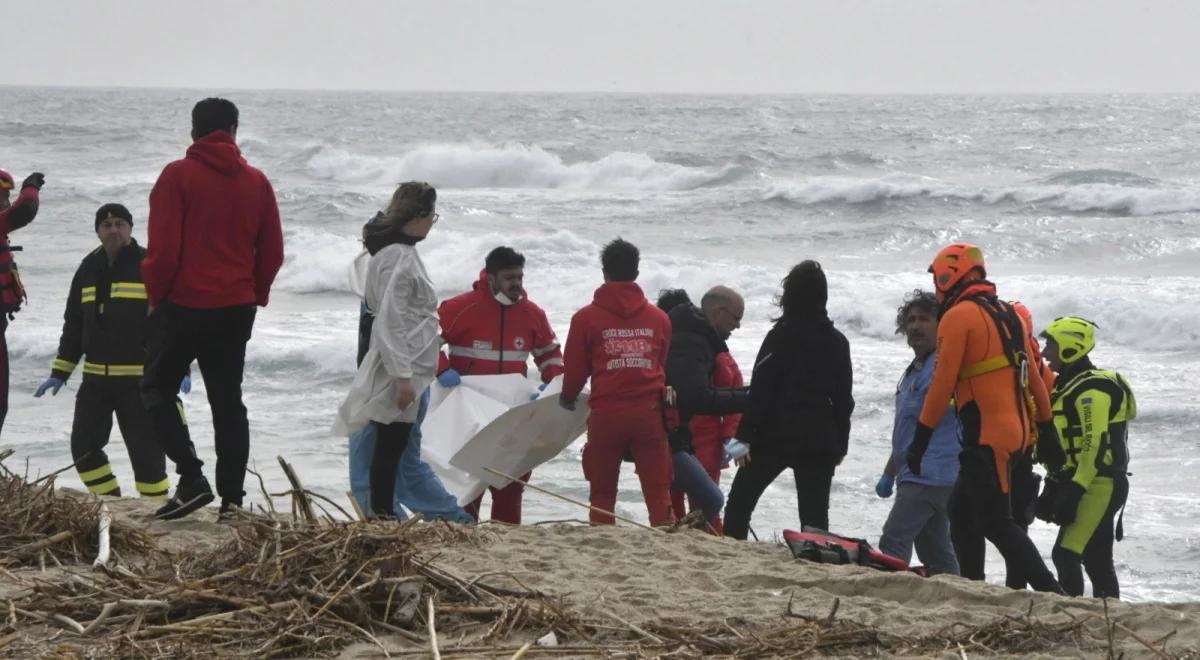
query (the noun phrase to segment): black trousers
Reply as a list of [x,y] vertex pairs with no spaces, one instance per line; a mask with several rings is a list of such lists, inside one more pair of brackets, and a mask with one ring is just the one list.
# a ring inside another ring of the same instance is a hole
[[1129,485],[1127,475],[1119,474],[1114,480],[1113,494],[1104,515],[1085,547],[1081,556],[1061,546],[1066,527],[1061,527],[1052,555],[1062,588],[1070,596],[1082,596],[1084,587],[1082,573],[1085,569],[1092,584],[1093,597],[1119,599],[1120,591],[1113,561],[1113,550],[1115,534],[1115,519],[1127,500]]
[[102,377],[83,380],[77,393],[70,441],[72,456],[81,479],[91,492],[100,495],[119,494],[119,486],[104,449],[110,438],[114,413],[126,446],[134,473],[136,487],[140,496],[165,499],[168,494],[169,481],[166,474],[164,453],[155,436],[150,418],[142,402],[137,379],[129,377]]
[[224,500],[241,505],[244,494],[243,486],[249,453],[249,434],[247,412],[242,400],[242,385],[246,346],[252,332],[257,307],[252,304],[210,309],[193,309],[165,302],[154,314],[162,314],[163,336],[152,342],[148,352],[145,374],[141,384],[143,404],[150,413],[157,436],[166,454],[175,464],[182,481],[202,476],[202,463],[191,440],[183,410],[176,403],[176,393],[192,362],[196,360],[203,378],[212,412],[216,457],[216,486],[218,495]]
[[[1032,449],[1016,456],[1011,462],[1010,481],[1010,500],[1014,521],[1021,530],[1026,533],[1034,518],[1034,512],[1041,484],[1041,477],[1033,471]],[[1027,582],[1021,571],[1021,566],[1006,559],[1006,586],[1020,591],[1027,587]]]
[[414,424],[400,422],[385,424],[372,422],[375,426],[377,434],[369,472],[371,507],[374,514],[378,516],[395,516],[394,505],[394,492],[397,472],[400,459],[406,447]]
[[1041,557],[1036,547],[1021,527],[1013,520],[1010,496],[1001,490],[992,448],[986,445],[977,445],[964,448],[960,455],[960,472],[950,502],[951,537],[959,563],[962,577],[983,581],[987,539],[998,549],[1010,570],[1017,569],[1034,589],[1040,591],[1060,592],[1059,585]]
[[6,332],[8,320],[6,315],[0,312],[0,436],[1,438],[5,419],[7,415],[8,409],[9,371],[9,359],[6,340]]
[[725,510],[724,535],[739,539],[746,539],[749,529],[751,516],[763,491],[785,470],[791,467],[797,491],[799,519],[802,527],[814,527],[824,530],[829,528],[828,514],[830,489],[838,458],[830,456],[798,455],[768,447],[755,446],[751,451],[751,463],[738,469],[729,494]]

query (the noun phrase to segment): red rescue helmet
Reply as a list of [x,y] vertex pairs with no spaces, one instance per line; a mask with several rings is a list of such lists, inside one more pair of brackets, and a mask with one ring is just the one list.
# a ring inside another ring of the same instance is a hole
[[1026,326],[1028,337],[1031,341],[1028,342],[1028,347],[1039,366],[1042,362],[1042,358],[1040,345],[1034,335],[1034,322],[1031,310],[1023,302],[1014,300],[1010,304]]
[[977,246],[967,243],[956,243],[947,246],[938,253],[929,267],[928,272],[933,274],[934,285],[938,293],[943,295],[949,292],[959,285],[971,271],[978,270],[980,278],[987,276],[982,252]]
[[1027,330],[1032,334],[1034,325],[1032,314],[1026,305],[1020,301],[1015,301],[1010,301],[1011,305],[1027,326]]

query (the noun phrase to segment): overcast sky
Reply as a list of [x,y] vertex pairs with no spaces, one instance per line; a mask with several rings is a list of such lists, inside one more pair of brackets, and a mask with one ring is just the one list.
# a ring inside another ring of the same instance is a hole
[[940,0],[425,0],[419,1],[311,0],[2,0],[3,60],[0,82],[9,84],[221,88],[379,89],[383,90],[870,93],[917,92],[1200,92],[1200,1],[1194,0]]

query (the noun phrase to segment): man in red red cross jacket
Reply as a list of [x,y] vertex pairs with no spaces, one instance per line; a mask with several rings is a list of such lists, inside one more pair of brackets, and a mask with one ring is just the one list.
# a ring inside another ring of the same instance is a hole
[[[506,245],[491,250],[485,260],[485,267],[472,290],[444,301],[438,308],[443,338],[449,351],[441,357],[438,380],[443,386],[454,387],[463,375],[527,374],[527,362],[531,356],[544,384],[563,372],[562,351],[544,311],[526,296],[523,286],[524,256]],[[503,489],[491,488],[492,502],[491,520],[520,525],[524,484],[514,482]],[[481,496],[464,508],[478,519],[483,496]],[[530,473],[521,477],[521,481],[529,481]]]

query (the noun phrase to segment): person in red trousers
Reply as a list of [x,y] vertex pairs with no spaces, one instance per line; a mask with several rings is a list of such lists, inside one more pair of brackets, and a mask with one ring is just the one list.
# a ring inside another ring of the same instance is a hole
[[[742,415],[735,413],[722,415],[711,414],[693,416],[689,424],[692,452],[711,480],[719,487],[721,471],[729,466],[724,447],[725,442],[735,437]],[[739,365],[730,352],[724,351],[716,354],[714,369],[710,378],[712,387],[719,389],[741,388],[745,385]],[[669,315],[672,309],[682,304],[691,304],[691,299],[684,289],[667,289],[660,292],[656,305]],[[685,510],[685,491],[676,485],[671,489],[672,507],[677,519],[689,511],[703,509],[694,496],[687,496],[687,510]],[[716,535],[723,535],[723,523],[718,516],[708,522]]]
[[664,421],[665,362],[671,337],[671,324],[666,314],[649,302],[636,282],[640,255],[635,245],[618,238],[602,248],[601,261],[605,283],[595,291],[593,302],[577,312],[572,318],[564,358],[566,372],[559,404],[571,411],[586,382],[591,379],[587,441],[583,450],[583,472],[590,486],[590,520],[593,525],[614,524],[612,513],[616,504],[618,477],[623,457],[629,452],[633,457],[652,526],[673,523],[669,490],[672,477],[671,458]]
[[[449,355],[441,354],[437,380],[444,387],[455,387],[463,375],[526,374],[528,361],[532,357],[544,385],[563,372],[562,354],[555,334],[543,309],[528,298],[523,286],[525,257],[511,247],[501,246],[492,250],[485,258],[485,267],[472,290],[444,301],[438,309],[442,333]],[[492,500],[491,520],[513,524],[521,524],[524,484],[531,479],[531,471],[502,489],[489,488]],[[483,498],[482,494],[463,508],[478,520]]]

